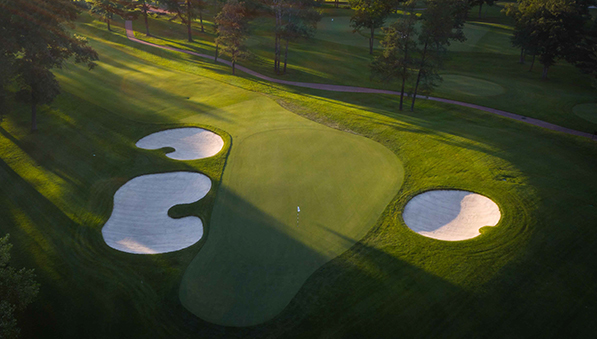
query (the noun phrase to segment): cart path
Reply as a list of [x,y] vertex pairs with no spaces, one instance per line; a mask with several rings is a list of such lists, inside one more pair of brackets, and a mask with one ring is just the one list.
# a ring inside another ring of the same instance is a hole
[[[448,99],[433,97],[420,97],[424,99],[472,108],[491,113],[551,130],[568,134],[589,138],[594,138],[592,134],[567,128],[540,120],[500,110],[478,105]],[[236,65],[236,69],[250,75],[269,82],[286,85],[307,88],[329,91],[342,92],[365,93],[400,95],[400,92],[394,91],[359,87],[336,85],[312,83],[298,82],[276,79],[261,74],[240,65]],[[140,40],[135,37],[133,27],[132,21],[128,20],[125,23],[127,38],[132,41],[145,45],[167,50],[183,53],[196,56],[207,59],[214,60],[214,56],[194,52],[177,48],[155,44]],[[217,62],[231,66],[231,62],[219,58]]]

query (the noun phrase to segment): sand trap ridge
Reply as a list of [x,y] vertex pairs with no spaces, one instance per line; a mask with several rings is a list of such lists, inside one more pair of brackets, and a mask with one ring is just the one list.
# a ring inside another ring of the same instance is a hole
[[454,241],[469,239],[478,236],[480,228],[486,226],[494,226],[499,222],[501,215],[499,208],[492,200],[482,195],[466,191],[454,190],[434,190],[417,195],[406,204],[403,214],[404,221],[408,227],[421,235],[441,240]]
[[167,147],[173,147],[175,151],[165,155],[171,159],[180,160],[195,160],[210,157],[215,155],[224,147],[224,142],[218,134],[201,128],[177,128],[154,133],[139,140],[135,145],[140,148],[152,150]]
[[172,252],[188,247],[200,240],[203,234],[203,226],[200,218],[191,216],[178,219],[170,218],[167,213],[170,208],[176,205],[193,203],[204,197],[209,191],[211,187],[211,180],[203,174],[190,172],[172,172],[165,173],[145,175],[134,178],[126,183],[115,193],[113,210],[109,219],[102,229],[102,234],[106,243],[111,247],[124,252],[140,254],[150,254]]

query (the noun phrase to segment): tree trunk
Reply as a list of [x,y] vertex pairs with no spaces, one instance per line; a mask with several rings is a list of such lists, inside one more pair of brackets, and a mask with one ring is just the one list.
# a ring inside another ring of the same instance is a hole
[[287,38],[286,42],[285,51],[284,63],[283,72],[281,73],[285,74],[286,72],[287,64],[288,48],[289,42]]
[[524,53],[525,51],[522,47],[521,49],[520,59],[519,62],[520,64],[524,64],[525,62],[525,57]]
[[235,60],[233,60],[232,63],[232,74],[235,75]]
[[531,72],[533,68],[535,62],[536,54],[533,54],[533,57],[532,62],[530,67],[529,72]]
[[413,92],[413,96],[411,104],[411,112],[415,111],[414,110],[415,102],[417,94],[421,76],[425,61],[426,61],[426,52],[428,44],[426,40],[422,54],[420,67],[419,68],[419,72],[418,72],[416,84]]
[[187,0],[187,22],[188,36],[188,40],[189,42],[193,42],[191,26],[191,4],[190,0]]
[[[404,64],[402,74],[402,85],[401,90],[400,101],[399,110],[402,111],[403,109],[403,100],[405,87],[405,83],[407,72],[408,49],[408,43],[405,44]],[[409,38],[408,36],[407,39]]]
[[204,27],[202,19],[202,12],[200,9],[199,14],[201,28],[201,32],[204,33]]
[[374,54],[373,53],[373,49],[374,35],[374,29],[375,31],[374,27],[371,27],[371,35],[369,40],[370,44],[369,42],[370,51],[370,55]]
[[338,8],[339,6],[339,0],[335,0],[335,8]]
[[275,41],[275,47],[274,66],[274,70],[277,75],[279,72],[278,64],[279,46],[279,36],[276,32]]
[[214,62],[217,63],[218,55],[218,50],[219,44],[216,40],[215,53],[215,55]]
[[34,132],[37,130],[36,112],[37,104],[33,103],[32,102],[31,111],[31,131]]
[[478,16],[480,19],[482,16],[482,9],[483,3],[480,3],[479,7],[479,11]]
[[549,67],[545,65],[544,66],[542,74],[542,79],[546,80],[547,79],[548,69]]
[[146,30],[146,36],[150,36],[149,28],[148,23],[148,18],[147,9],[148,8],[144,7],[144,18]]
[[111,31],[110,21],[111,20],[107,18],[106,20],[107,24],[108,31]]

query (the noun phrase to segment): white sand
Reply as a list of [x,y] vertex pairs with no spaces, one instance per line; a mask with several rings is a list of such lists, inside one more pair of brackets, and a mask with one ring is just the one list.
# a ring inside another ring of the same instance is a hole
[[168,210],[175,205],[194,203],[204,197],[209,191],[211,187],[211,180],[203,174],[190,172],[173,172],[145,175],[134,178],[122,186],[115,194],[112,214],[102,230],[102,234],[106,243],[111,247],[124,252],[140,254],[150,254],[172,252],[188,247],[200,240],[203,234],[203,226],[200,218],[191,216],[178,219],[173,219],[168,216]]
[[441,240],[455,241],[473,238],[480,234],[479,229],[485,226],[494,226],[499,222],[501,215],[499,208],[492,200],[484,196],[470,192],[457,190],[434,190],[417,195],[406,204],[403,214],[404,221],[408,227],[421,235]]
[[139,140],[135,145],[140,148],[152,150],[167,147],[173,147],[175,151],[165,155],[171,159],[180,160],[193,160],[205,158],[213,156],[222,150],[224,143],[223,139],[217,134],[207,130],[199,128],[177,128],[154,133]]

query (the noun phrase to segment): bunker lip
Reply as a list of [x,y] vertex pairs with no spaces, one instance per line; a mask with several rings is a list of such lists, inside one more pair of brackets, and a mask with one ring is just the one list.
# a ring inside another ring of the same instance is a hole
[[424,236],[440,240],[451,241],[456,241],[470,239],[480,235],[479,228],[487,226],[496,226],[501,217],[500,210],[496,203],[484,196],[473,192],[458,190],[432,190],[417,195],[410,200],[404,208],[403,217],[405,224],[412,230]]
[[202,128],[194,127],[185,127],[160,131],[149,135],[137,141],[136,146],[143,149],[155,150],[167,147],[173,147],[175,151],[165,155],[171,159],[180,160],[196,160],[211,157],[217,154],[223,149],[224,143],[223,139],[217,134],[211,131]]
[[192,216],[175,219],[168,217],[168,210],[176,205],[193,203],[203,198],[211,188],[211,180],[206,176],[200,173],[179,171],[174,172],[143,175],[132,179],[119,188],[114,197],[114,206],[111,216],[102,229],[102,235],[107,245],[119,251],[136,254],[152,254],[172,252],[191,246],[201,239],[203,235],[203,224],[200,218]]

